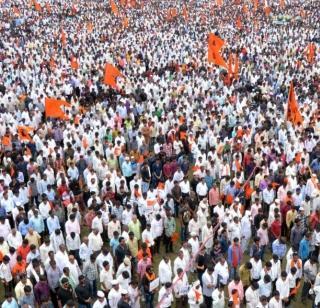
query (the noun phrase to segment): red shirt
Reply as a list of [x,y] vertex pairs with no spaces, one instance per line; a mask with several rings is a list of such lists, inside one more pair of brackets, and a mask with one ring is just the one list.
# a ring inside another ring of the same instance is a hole
[[279,238],[281,234],[281,222],[278,220],[276,220],[271,224],[270,229],[270,230],[272,234],[275,238]]

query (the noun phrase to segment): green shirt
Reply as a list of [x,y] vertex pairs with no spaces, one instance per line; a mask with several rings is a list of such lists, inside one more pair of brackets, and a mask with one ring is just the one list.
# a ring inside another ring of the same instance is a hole
[[140,221],[137,220],[135,224],[133,221],[130,222],[128,226],[129,230],[133,232],[136,239],[139,240],[141,239],[141,226]]
[[171,237],[176,230],[176,223],[174,218],[172,216],[170,219],[168,218],[165,219],[164,226],[165,230],[165,234],[167,237]]

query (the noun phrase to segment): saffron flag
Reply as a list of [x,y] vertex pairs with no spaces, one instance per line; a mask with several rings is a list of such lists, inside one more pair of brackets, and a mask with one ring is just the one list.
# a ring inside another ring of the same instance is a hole
[[39,4],[36,0],[34,3],[35,9],[36,11],[41,12],[41,7],[40,2]]
[[208,62],[213,63],[216,65],[221,66],[227,68],[227,64],[226,63],[222,57],[220,53],[220,51],[224,44],[224,40],[217,36],[212,33],[209,34],[208,45]]
[[45,5],[46,9],[49,15],[50,13],[51,15],[51,7],[49,3],[47,2]]
[[301,113],[300,114],[298,103],[296,99],[293,82],[292,80],[290,86],[288,101],[287,114],[287,120],[291,122],[295,125],[300,124],[302,124],[303,121]]
[[242,28],[242,22],[240,16],[238,16],[236,20],[236,26],[238,30],[241,30]]
[[129,24],[129,19],[126,17],[125,17],[122,22],[123,29],[124,28],[128,28]]
[[173,20],[178,15],[177,10],[176,8],[170,8],[169,10],[168,8],[166,19],[169,21]]
[[63,29],[62,31],[61,29],[61,42],[63,46],[66,46],[66,34]]
[[33,128],[28,126],[18,126],[17,128],[18,136],[21,141],[26,141],[28,142],[32,140],[31,136],[30,135],[30,134],[33,130]]
[[72,56],[70,61],[70,65],[73,70],[77,70],[79,67],[79,65],[76,57],[74,56]]
[[93,24],[90,22],[88,22],[86,27],[88,32],[91,33],[92,33],[93,29]]
[[119,77],[123,77],[123,76],[119,70],[114,66],[111,64],[107,63],[105,66],[104,75],[104,84],[108,85],[115,89],[117,89],[117,78]]
[[258,10],[259,2],[258,0],[253,0],[253,11],[256,12]]
[[223,4],[223,0],[216,0],[216,2],[217,6],[221,7]]
[[187,20],[188,22],[188,16],[189,18],[188,13],[188,11],[186,6],[184,6],[183,9],[182,14],[186,22]]
[[280,0],[279,4],[280,8],[284,9],[285,7],[285,0]]
[[118,16],[119,10],[118,12],[118,8],[114,1],[115,0],[110,0],[111,11],[112,11],[115,16]]
[[309,43],[308,47],[307,48],[307,59],[310,64],[312,64],[314,61],[315,56],[316,52],[316,47],[314,43]]
[[48,119],[48,117],[61,119],[64,120],[68,119],[68,118],[65,113],[61,108],[62,107],[71,107],[71,105],[67,102],[63,100],[59,100],[54,98],[46,98],[45,101],[45,115]]
[[239,67],[239,57],[235,54],[231,54],[230,52],[228,63],[228,71],[226,84],[230,85],[233,79],[237,80],[238,79]]

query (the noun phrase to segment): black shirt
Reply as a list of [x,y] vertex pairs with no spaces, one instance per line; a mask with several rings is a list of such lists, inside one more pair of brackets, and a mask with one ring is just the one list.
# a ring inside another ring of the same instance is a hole
[[60,287],[57,292],[57,295],[60,301],[61,301],[61,305],[64,306],[68,301],[73,299],[73,295],[71,290],[69,289],[65,289]]
[[87,305],[88,303],[84,301],[90,298],[90,285],[87,283],[86,282],[84,286],[79,284],[75,289],[76,294],[78,299],[78,303],[83,305]]
[[120,301],[118,303],[117,308],[131,308],[131,305],[130,305],[122,299],[120,299]]

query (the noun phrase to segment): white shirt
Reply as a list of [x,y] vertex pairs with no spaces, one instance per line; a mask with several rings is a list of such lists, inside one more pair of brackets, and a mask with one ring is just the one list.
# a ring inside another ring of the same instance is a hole
[[100,278],[100,282],[104,284],[104,286],[102,285],[101,284],[101,289],[105,290],[105,286],[106,287],[109,291],[112,287],[111,281],[115,278],[113,278],[113,271],[111,267],[110,266],[109,271],[106,271],[104,268],[101,270],[99,278]]
[[42,202],[40,203],[39,207],[39,211],[43,219],[47,219],[49,216],[49,211],[51,210],[50,203],[47,201],[46,203]]
[[91,232],[88,237],[89,242],[88,244],[89,248],[91,248],[93,252],[95,252],[101,250],[102,246],[103,246],[103,242],[100,234],[99,233],[96,235],[92,232]]
[[210,297],[211,296],[213,291],[214,291],[214,287],[216,286],[217,280],[216,276],[215,276],[214,272],[211,274],[208,273],[208,270],[206,270],[204,274],[202,276],[203,291],[203,295],[206,296]]
[[117,307],[119,300],[120,302],[121,296],[120,290],[118,290],[118,291],[113,288],[112,288],[109,293],[108,296],[109,303],[110,307]]
[[159,304],[159,308],[165,308],[170,307],[173,301],[173,297],[171,289],[167,290],[166,290],[165,286],[162,286],[159,292],[158,300]]
[[247,308],[256,308],[259,302],[259,289],[255,290],[253,290],[251,286],[246,290],[245,295],[245,296],[247,303]]
[[213,291],[212,295],[213,303],[212,301],[212,306],[215,308],[224,308],[225,304],[225,296],[223,291],[220,292],[218,288],[217,288]]
[[174,274],[177,275],[177,271],[180,267],[183,271],[185,269],[186,265],[185,260],[180,258],[179,255],[174,261]]
[[15,236],[11,233],[9,233],[8,237],[7,235],[7,240],[8,244],[10,247],[14,247],[16,250],[20,245],[21,247],[22,241],[22,237],[20,232],[18,231],[17,230]]
[[160,282],[161,284],[165,284],[167,282],[171,282],[172,278],[172,270],[171,263],[170,259],[168,263],[167,263],[163,260],[161,260],[159,264],[159,270],[158,270]]
[[281,277],[277,279],[276,284],[276,290],[278,290],[280,294],[280,298],[282,299],[290,297],[289,296],[290,290],[288,278],[287,277],[285,281],[283,281]]
[[64,267],[68,267],[69,259],[68,260],[68,255],[66,251],[62,252],[60,249],[55,255],[55,259],[57,266],[61,271],[62,273]]
[[103,233],[103,222],[101,217],[100,219],[97,215],[92,221],[91,229],[93,230],[94,229],[98,229],[100,234]]
[[221,276],[220,281],[222,283],[225,285],[227,285],[227,284],[229,277],[228,265],[226,261],[222,265],[221,262],[219,262],[215,265],[215,269],[214,270],[217,278],[219,274]]
[[66,245],[69,251],[72,250],[79,250],[80,248],[81,243],[80,239],[79,234],[75,233],[75,237],[73,239],[70,234],[67,235],[66,240]]
[[269,308],[282,308],[282,301],[280,298],[278,302],[275,298],[276,297],[272,297],[269,302]]

